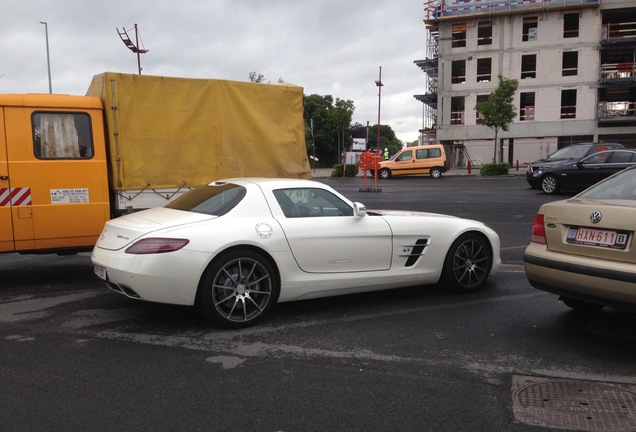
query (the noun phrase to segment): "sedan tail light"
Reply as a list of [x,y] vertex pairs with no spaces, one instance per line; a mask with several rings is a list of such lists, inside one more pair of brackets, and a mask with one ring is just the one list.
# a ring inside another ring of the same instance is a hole
[[162,238],[147,238],[136,242],[125,251],[125,253],[132,254],[154,254],[172,252],[179,250],[188,244],[190,240],[184,239]]
[[532,230],[531,241],[536,243],[547,244],[545,231],[544,220],[544,214],[537,214],[533,223]]

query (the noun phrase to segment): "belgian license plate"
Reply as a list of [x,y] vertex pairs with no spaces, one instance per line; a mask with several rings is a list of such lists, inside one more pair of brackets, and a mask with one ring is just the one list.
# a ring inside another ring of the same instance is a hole
[[625,249],[628,238],[628,233],[620,231],[585,228],[581,227],[571,227],[568,231],[567,240],[569,243],[580,244],[621,249]]
[[107,280],[107,273],[105,268],[99,265],[94,265],[94,272],[99,278],[103,280]]

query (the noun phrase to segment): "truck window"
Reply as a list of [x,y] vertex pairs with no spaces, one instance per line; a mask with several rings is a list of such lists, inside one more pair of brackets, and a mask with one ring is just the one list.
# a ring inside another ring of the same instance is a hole
[[90,116],[86,113],[42,112],[35,112],[32,116],[32,125],[34,149],[34,155],[39,159],[91,159],[94,155],[94,150],[92,136]]

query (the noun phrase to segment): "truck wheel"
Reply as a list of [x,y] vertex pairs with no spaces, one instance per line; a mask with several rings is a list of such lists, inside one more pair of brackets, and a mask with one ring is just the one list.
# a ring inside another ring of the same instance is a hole
[[433,179],[437,179],[441,178],[442,174],[442,173],[441,169],[437,167],[433,167],[430,171],[430,175]]
[[386,168],[382,168],[379,172],[379,177],[383,179],[387,179],[391,178],[391,174],[390,170]]
[[197,305],[202,314],[208,319],[222,326],[230,328],[244,328],[254,324],[263,318],[277,301],[280,289],[277,274],[272,265],[260,254],[250,250],[237,250],[223,255],[214,261],[204,274],[200,282],[197,300]]

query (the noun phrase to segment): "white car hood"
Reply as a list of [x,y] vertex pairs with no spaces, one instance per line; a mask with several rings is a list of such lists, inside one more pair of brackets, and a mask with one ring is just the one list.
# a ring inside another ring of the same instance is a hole
[[199,213],[163,208],[153,208],[114,219],[107,222],[95,247],[108,250],[117,250],[127,246],[142,236],[156,231],[181,225],[199,222],[216,218],[218,216],[213,216]]

